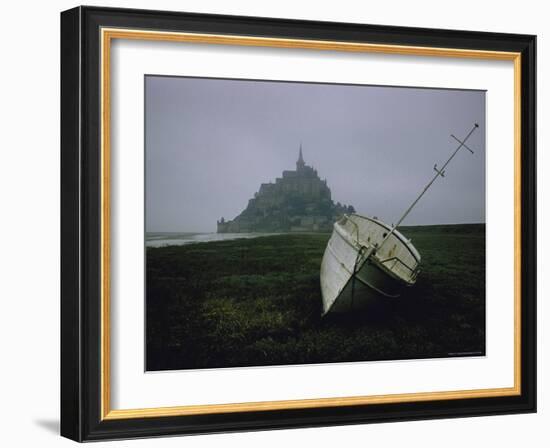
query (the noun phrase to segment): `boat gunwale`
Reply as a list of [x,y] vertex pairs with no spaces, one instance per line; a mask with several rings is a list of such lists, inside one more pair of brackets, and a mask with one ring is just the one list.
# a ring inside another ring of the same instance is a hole
[[[415,284],[417,280],[408,280],[394,272],[393,270],[383,264],[375,254],[372,258],[374,262],[381,270],[397,280],[402,282],[409,286]],[[350,240],[349,236],[349,232],[346,232],[342,225],[338,222],[336,222],[333,227],[340,237],[350,246],[358,252],[361,246]],[[398,238],[411,254],[417,262],[417,267],[420,263],[420,259],[414,253],[406,242],[399,238]],[[380,222],[373,220],[370,221],[378,224]],[[360,268],[364,265],[364,260],[359,267]],[[330,252],[335,256],[334,251]],[[388,227],[384,225],[383,227],[387,229]],[[356,217],[361,215],[352,215]],[[330,247],[330,239],[328,245]],[[342,262],[336,257],[340,263]],[[397,234],[399,235],[405,237],[401,234]]]
[[[402,243],[406,246],[409,251],[417,261],[417,263],[421,263],[421,256],[417,249],[415,248],[410,239],[404,236],[399,230],[395,229],[393,233],[400,241]],[[355,213],[348,215],[344,215],[348,219],[351,217],[356,217],[367,220],[379,225],[387,230],[391,231],[392,227],[382,221],[366,216]],[[338,224],[338,220],[335,224]]]
[[[365,280],[358,276],[358,272],[354,274],[342,261],[338,256],[336,252],[329,243],[327,248],[334,258],[339,262],[341,266],[350,277],[350,279],[355,276],[357,279],[367,286],[375,290],[388,297],[398,297],[384,292],[371,285]],[[415,282],[409,282],[398,276],[377,259],[375,259],[374,265],[382,270],[387,273],[396,280],[406,284],[407,285],[411,285]],[[349,280],[349,278],[345,284],[346,286]]]
[[[416,280],[408,280],[405,278],[400,276],[393,271],[382,263],[376,255],[372,257],[374,265],[391,277],[407,286],[411,286],[416,283]],[[334,229],[342,239],[344,241],[356,251],[358,252],[359,247],[347,238],[343,229],[341,229],[341,225],[335,226],[339,223],[335,223]],[[355,275],[345,266],[332,248],[329,240],[327,247],[332,255],[342,266],[348,274],[352,277]],[[359,267],[359,271],[363,267],[365,260],[364,260]],[[355,274],[358,278],[357,274]]]

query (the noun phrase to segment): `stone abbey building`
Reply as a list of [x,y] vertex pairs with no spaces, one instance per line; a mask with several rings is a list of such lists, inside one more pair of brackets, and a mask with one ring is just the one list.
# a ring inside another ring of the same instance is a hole
[[351,213],[355,211],[353,207],[334,203],[331,197],[331,192],[326,180],[321,180],[316,170],[305,164],[303,157],[301,144],[295,170],[284,170],[281,177],[276,179],[274,183],[265,183],[261,184],[259,191],[250,199],[246,208],[234,220],[226,221],[223,217],[217,223],[217,233],[268,232],[331,232],[333,223],[344,213]]

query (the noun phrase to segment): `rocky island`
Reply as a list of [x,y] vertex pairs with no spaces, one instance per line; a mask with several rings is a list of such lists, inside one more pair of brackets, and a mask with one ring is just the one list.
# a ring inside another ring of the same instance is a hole
[[314,168],[305,164],[300,144],[299,155],[296,165],[296,170],[284,170],[281,176],[273,182],[261,184],[258,192],[249,200],[246,208],[233,220],[226,220],[222,217],[217,223],[217,233],[271,232],[331,232],[333,223],[344,213],[351,213],[355,211],[353,206],[333,202],[326,179],[321,179]]

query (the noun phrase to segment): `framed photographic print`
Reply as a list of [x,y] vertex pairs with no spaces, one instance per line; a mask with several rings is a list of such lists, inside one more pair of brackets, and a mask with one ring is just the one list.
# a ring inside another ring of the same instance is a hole
[[535,36],[88,7],[80,7],[61,13],[62,324],[61,333],[61,434],[78,441],[530,412],[536,411],[536,341]]

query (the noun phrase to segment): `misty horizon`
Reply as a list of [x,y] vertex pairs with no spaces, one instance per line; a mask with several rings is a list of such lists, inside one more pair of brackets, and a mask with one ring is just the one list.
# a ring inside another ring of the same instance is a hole
[[481,91],[372,86],[151,76],[145,76],[146,180],[146,229],[148,233],[171,232],[215,232],[217,219],[233,220],[244,209],[263,183],[273,182],[286,170],[293,170],[301,143],[306,164],[315,168],[331,189],[333,201],[353,206],[357,213],[378,218],[389,224],[395,223],[432,177],[434,163],[441,167],[459,144],[449,136],[465,137],[476,121],[480,127],[467,142],[476,154],[461,149],[446,169],[444,178],[439,178],[400,226],[485,223],[485,92]]

